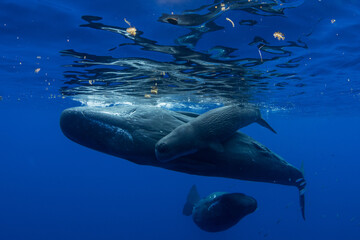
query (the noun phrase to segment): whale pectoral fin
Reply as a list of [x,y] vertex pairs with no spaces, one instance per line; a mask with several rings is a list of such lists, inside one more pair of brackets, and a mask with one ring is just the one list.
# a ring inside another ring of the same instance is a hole
[[264,120],[264,119],[260,117],[257,121],[258,124],[268,129],[276,134],[278,133]]
[[219,152],[224,152],[224,148],[222,144],[219,142],[210,142],[208,145],[208,147],[214,151]]

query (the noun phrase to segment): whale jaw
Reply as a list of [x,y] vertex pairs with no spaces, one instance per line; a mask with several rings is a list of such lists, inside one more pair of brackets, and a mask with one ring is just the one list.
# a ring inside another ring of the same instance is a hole
[[111,115],[104,114],[104,112],[98,111],[93,111],[80,107],[63,110],[60,119],[60,127],[64,135],[71,140],[83,146],[113,155],[118,155],[120,145],[123,152],[124,152],[133,145],[134,140],[132,134],[127,129],[123,128],[118,124],[115,124],[116,122]]

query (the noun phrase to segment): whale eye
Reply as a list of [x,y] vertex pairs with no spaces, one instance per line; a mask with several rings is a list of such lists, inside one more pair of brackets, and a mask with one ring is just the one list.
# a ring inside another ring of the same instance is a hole
[[161,153],[167,152],[168,151],[168,147],[167,144],[163,143],[159,144],[157,147],[157,151]]

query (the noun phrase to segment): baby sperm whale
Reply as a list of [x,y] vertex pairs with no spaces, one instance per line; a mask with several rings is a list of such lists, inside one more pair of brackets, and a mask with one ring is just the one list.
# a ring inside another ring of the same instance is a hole
[[192,215],[194,223],[201,229],[208,232],[218,232],[226,230],[237,224],[245,216],[253,212],[257,209],[257,202],[254,198],[241,193],[236,193],[214,192],[205,198],[201,199],[198,193],[195,185],[193,185],[187,197],[187,201],[184,206],[183,213],[184,215],[188,216]]
[[237,130],[255,122],[275,133],[277,132],[261,117],[260,109],[246,107],[235,105],[230,105],[211,110],[195,118],[190,121],[179,126],[167,135],[158,141],[155,147],[155,153],[158,160],[162,162],[168,162],[178,158],[198,151],[199,149],[210,148],[221,153],[223,150],[222,142],[230,138]]

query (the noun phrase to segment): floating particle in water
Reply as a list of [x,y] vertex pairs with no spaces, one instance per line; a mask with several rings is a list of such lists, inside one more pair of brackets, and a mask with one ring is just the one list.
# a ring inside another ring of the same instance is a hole
[[135,27],[129,27],[131,28],[127,28],[126,30],[130,35],[135,36],[136,36],[136,31],[137,31]]
[[234,23],[231,19],[227,18],[225,19],[231,23],[233,27],[235,27]]
[[125,19],[127,18],[124,18],[124,20],[131,28],[131,23],[130,22]]
[[274,38],[277,38],[279,40],[284,40],[285,38],[284,34],[280,32],[276,32],[273,34]]
[[266,45],[262,45],[262,46],[258,48],[258,50],[261,60],[262,63],[263,61],[263,60],[261,52],[261,48],[265,46]]
[[37,68],[33,71],[37,74],[39,73],[41,69],[39,68]]
[[220,7],[221,5],[221,11],[225,11],[229,10],[229,7],[226,8],[225,4],[223,3],[221,3]]
[[151,92],[153,94],[158,94],[158,90],[157,85],[153,86],[152,85]]
[[331,19],[331,23],[333,24],[337,21],[335,19]]
[[134,36],[136,36],[136,32],[137,30],[133,25],[132,27],[130,22],[125,19],[127,18],[124,18],[124,20],[129,26],[130,27],[125,30],[131,35]]
[[147,98],[151,98],[151,95],[149,94],[145,94],[144,97]]

